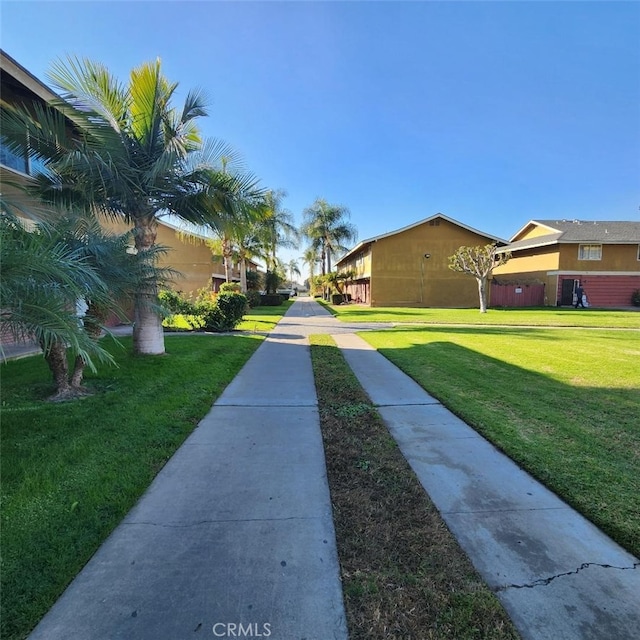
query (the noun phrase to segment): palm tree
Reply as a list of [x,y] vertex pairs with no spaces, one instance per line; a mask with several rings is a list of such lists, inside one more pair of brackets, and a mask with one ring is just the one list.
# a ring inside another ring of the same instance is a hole
[[316,265],[319,261],[318,252],[313,246],[309,246],[305,251],[302,257],[303,263],[307,265],[309,269],[309,288],[312,294],[314,289],[314,285],[315,271]]
[[282,190],[268,190],[264,196],[262,204],[263,212],[261,226],[261,235],[264,248],[264,255],[267,271],[274,272],[277,268],[277,248],[296,248],[298,244],[299,234],[293,223],[293,215],[286,209],[282,208],[282,201],[286,196],[286,192]]
[[[132,231],[121,234],[105,232],[94,215],[66,214],[58,218],[52,226],[53,231],[62,242],[78,250],[84,262],[90,265],[106,287],[107,296],[94,296],[90,292],[78,301],[85,307],[82,322],[84,330],[92,340],[97,341],[101,335],[108,317],[113,313],[123,318],[127,317],[123,307],[133,300],[138,289],[149,284],[164,286],[175,273],[171,268],[158,268],[157,263],[158,257],[167,251],[165,247],[155,244],[147,251],[138,253],[130,250]],[[86,391],[82,386],[84,371],[88,363],[82,355],[77,354],[67,386],[62,379],[66,377],[66,357],[61,369],[56,370],[49,362],[55,379],[63,382],[63,386],[57,390],[57,396],[68,397],[83,395]]]
[[311,246],[321,255],[322,275],[331,272],[331,256],[346,249],[344,242],[355,241],[357,234],[356,228],[345,220],[350,214],[346,207],[328,204],[324,199],[318,198],[311,207],[306,208],[303,213],[304,218],[302,232],[311,242]]
[[[5,141],[14,152],[29,153],[46,163],[47,170],[29,191],[50,202],[65,205],[74,204],[115,217],[124,218],[132,224],[137,253],[149,252],[155,244],[158,217],[170,213],[194,224],[207,224],[221,209],[232,208],[240,188],[254,187],[220,171],[220,160],[231,153],[226,146],[215,142],[203,144],[195,124],[196,119],[207,114],[199,91],[189,92],[180,110],[170,105],[178,84],[169,82],[162,73],[160,60],[143,64],[131,71],[128,85],[122,85],[102,64],[70,57],[67,62],[55,64],[50,76],[63,99],[47,108],[35,102],[28,110],[3,108],[2,128]],[[158,284],[147,280],[136,291],[134,302],[134,348],[137,353],[164,354],[164,339],[160,316],[156,308]]]
[[[241,289],[244,294],[247,290],[247,264],[250,259],[263,256],[263,249],[260,231],[261,219],[250,220],[245,224],[239,225],[236,229],[235,239],[238,258],[240,266],[240,279]],[[263,210],[259,208],[258,215]]]
[[2,279],[0,283],[0,327],[3,334],[9,334],[19,341],[27,339],[34,340],[41,346],[54,375],[57,389],[64,389],[68,384],[67,377],[60,373],[60,367],[67,367],[66,354],[68,348],[87,365],[95,369],[92,358],[104,361],[112,361],[111,356],[84,331],[77,315],[77,301],[89,298],[97,304],[108,299],[107,285],[100,278],[93,266],[86,260],[82,249],[65,242],[51,226],[43,221],[28,226],[3,203],[0,218],[0,246],[2,269]]
[[298,276],[302,275],[297,262],[295,259],[291,259],[286,265],[286,268],[289,274],[291,286],[292,290],[294,285],[294,281],[293,279],[295,273]]

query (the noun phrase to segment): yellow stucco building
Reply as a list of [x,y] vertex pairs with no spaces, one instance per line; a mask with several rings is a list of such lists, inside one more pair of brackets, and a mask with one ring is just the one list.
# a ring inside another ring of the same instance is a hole
[[492,243],[505,244],[504,240],[477,230],[439,213],[414,224],[362,241],[335,264],[339,272],[354,271],[356,278],[345,287],[353,301],[369,304],[374,307],[387,306],[428,307],[478,307],[477,283],[474,278],[448,269],[448,258],[461,246],[481,246]]

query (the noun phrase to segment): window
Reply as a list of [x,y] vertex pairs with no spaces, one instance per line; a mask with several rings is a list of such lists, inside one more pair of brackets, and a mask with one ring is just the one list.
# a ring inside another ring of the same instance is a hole
[[638,246],[637,258],[640,262],[640,243]]
[[579,244],[578,260],[602,260],[602,245],[598,244]]
[[0,136],[0,164],[12,169],[28,175],[35,175],[45,171],[45,163],[29,154],[28,157],[22,156],[12,151],[3,139]]
[[27,158],[16,154],[12,151],[9,148],[1,138],[0,140],[0,164],[21,172],[26,174],[28,170]]

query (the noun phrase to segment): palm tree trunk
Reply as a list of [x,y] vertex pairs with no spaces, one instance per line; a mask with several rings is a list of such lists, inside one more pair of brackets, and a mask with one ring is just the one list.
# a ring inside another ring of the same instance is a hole
[[230,243],[227,238],[223,238],[222,243],[223,260],[225,272],[225,281],[230,284],[231,281],[231,259],[232,255]]
[[68,395],[71,389],[69,382],[68,375],[69,371],[67,357],[67,349],[64,343],[56,340],[44,354],[45,359],[53,375],[56,390],[55,394],[50,398],[54,400],[60,399]]
[[246,258],[245,256],[241,256],[240,261],[240,282],[242,294],[247,292],[247,279],[246,275],[247,271]]
[[[134,317],[133,338],[134,352],[138,354],[158,355],[165,353],[163,328],[160,315],[153,306],[157,303],[157,283],[151,279],[142,284],[134,297]],[[154,245],[156,237],[156,220],[151,214],[135,218],[135,247],[139,253],[146,251]]]
[[[102,333],[102,328],[101,323],[104,323],[109,310],[98,308],[94,303],[89,303],[84,322],[84,330],[92,340],[97,341]],[[84,371],[86,367],[86,361],[80,356],[76,356],[70,382],[71,388],[79,392],[84,391],[82,384]]]

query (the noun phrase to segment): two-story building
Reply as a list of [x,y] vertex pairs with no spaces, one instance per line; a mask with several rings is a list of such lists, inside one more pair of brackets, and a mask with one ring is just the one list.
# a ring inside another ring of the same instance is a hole
[[[185,232],[168,222],[160,221],[157,230],[157,243],[166,246],[169,250],[160,260],[160,267],[171,267],[176,273],[173,284],[175,289],[188,293],[207,287],[216,292],[221,283],[225,281],[224,267],[220,258],[214,257],[203,236],[196,233]],[[3,104],[12,105],[21,104],[27,107],[37,102],[48,103],[59,98],[53,91],[6,53],[0,49],[0,95]],[[26,208],[36,213],[42,210],[42,205],[36,202],[25,200],[25,194],[18,188],[13,187],[12,183],[26,184],[38,168],[38,162],[28,156],[22,157],[10,151],[0,137],[0,189],[4,197],[18,198],[24,203]],[[116,223],[104,221],[104,227],[123,232],[131,228],[124,220]],[[231,276],[233,281],[240,281],[240,271],[238,265],[234,265]],[[256,271],[259,266],[251,260],[246,268]]]
[[504,240],[468,226],[439,213],[411,225],[362,241],[336,262],[336,266],[339,272],[351,271],[355,273],[354,279],[347,284],[345,290],[355,301],[377,306],[438,307],[473,307],[478,305],[478,293],[475,279],[448,269],[448,258],[461,246],[481,246],[494,243],[505,244]]
[[529,220],[501,250],[511,252],[512,257],[507,263],[493,270],[495,281],[511,282],[514,286],[538,283],[545,288],[545,304],[552,306],[572,305],[575,290],[580,285],[585,289],[590,305],[597,307],[630,307],[633,291],[640,289],[640,221],[549,220]]

